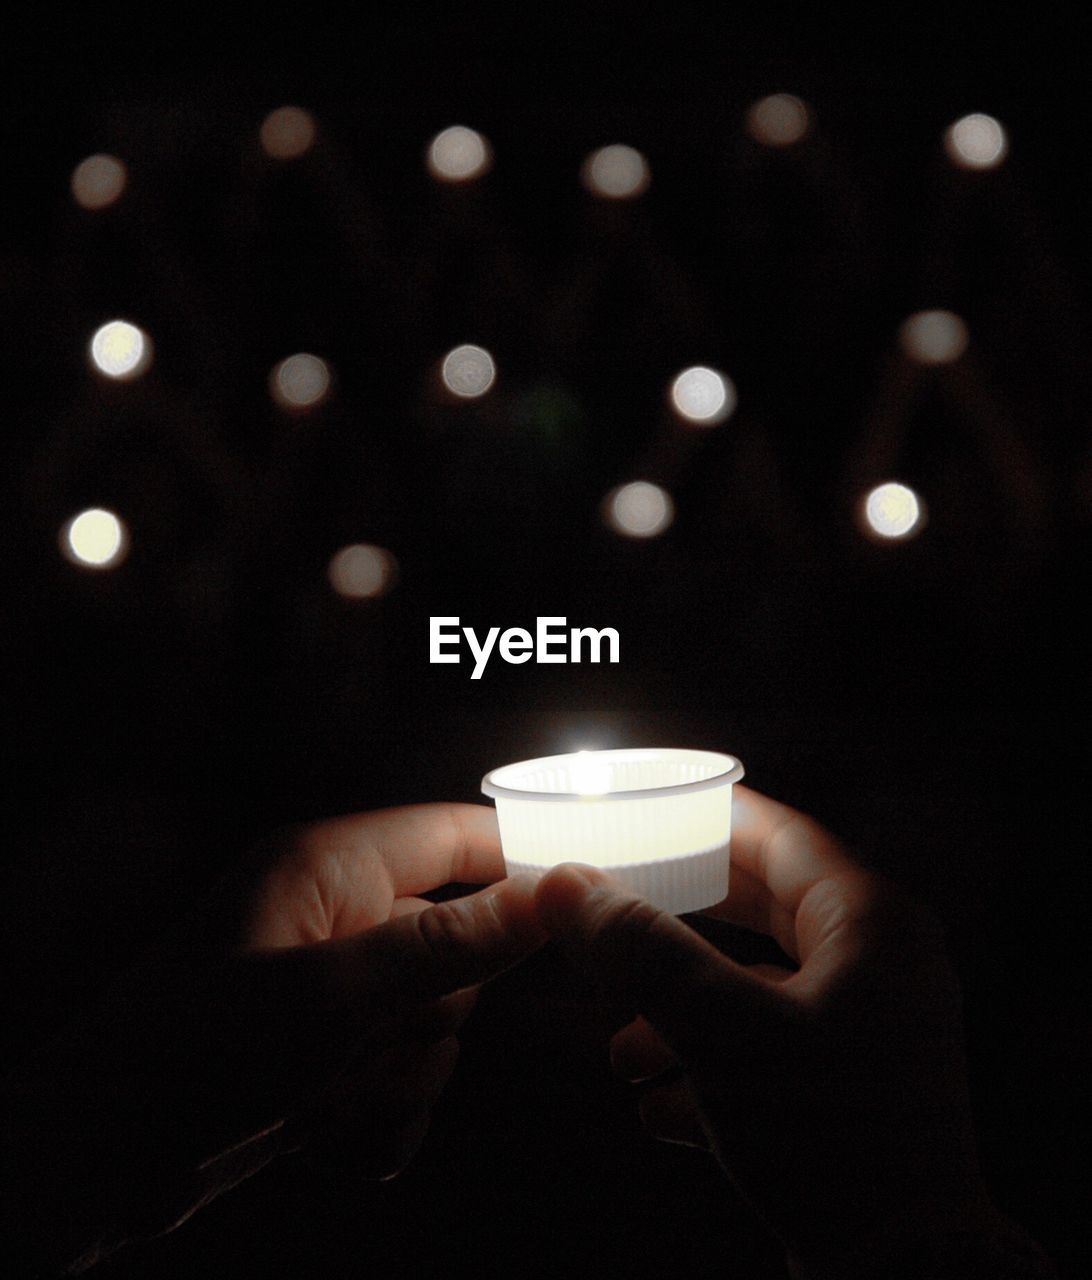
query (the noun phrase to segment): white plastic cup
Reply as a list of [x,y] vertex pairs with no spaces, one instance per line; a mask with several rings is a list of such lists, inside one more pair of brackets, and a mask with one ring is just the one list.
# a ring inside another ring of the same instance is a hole
[[743,777],[743,767],[735,757],[714,752],[678,749],[628,749],[578,752],[517,762],[493,770],[482,779],[482,792],[495,799],[507,874],[528,874],[539,877],[563,862],[577,862],[601,867],[637,895],[677,915],[723,901],[728,891],[732,784]]

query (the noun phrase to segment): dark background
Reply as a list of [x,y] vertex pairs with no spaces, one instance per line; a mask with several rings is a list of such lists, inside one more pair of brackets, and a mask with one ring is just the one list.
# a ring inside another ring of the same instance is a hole
[[[694,745],[738,753],[753,786],[821,817],[872,864],[915,887],[945,916],[963,979],[984,1164],[998,1201],[1069,1268],[1082,1256],[1088,1158],[1076,1135],[1088,1077],[1083,911],[1090,882],[1082,796],[1088,750],[1089,326],[1086,47],[1072,29],[963,22],[950,13],[840,25],[768,10],[747,17],[600,8],[515,15],[399,8],[353,28],[255,7],[218,22],[35,12],[8,46],[2,299],[8,323],[7,725],[10,837],[2,906],[11,1053],[45,1035],[185,912],[257,836],[286,821],[410,801],[479,798],[478,779],[494,764],[581,746]],[[698,1154],[645,1140],[626,1092],[610,1081],[598,1017],[576,978],[548,956],[501,982],[480,1010],[420,1161],[396,1183],[361,1189],[290,1159],[225,1198],[166,1241],[116,1257],[102,1275],[439,1273],[458,1258],[484,1273],[781,1274],[777,1253]],[[621,632],[620,665],[454,667],[428,665],[428,616],[454,613],[481,631],[550,615]],[[113,573],[83,572],[59,557],[56,532],[74,511],[98,503],[122,512],[133,536],[130,558]],[[637,476],[665,483],[677,501],[677,521],[661,539],[627,543],[601,526],[599,500],[614,484]],[[738,413],[712,431],[692,432],[669,417],[663,391],[678,369],[701,362],[726,370],[739,388]],[[881,546],[862,538],[853,516],[861,492],[894,474],[924,494],[931,518],[919,538]],[[142,380],[109,385],[90,373],[83,354],[92,329],[113,315],[136,319],[155,339],[156,363]],[[389,546],[402,572],[388,597],[353,604],[331,592],[324,572],[332,551],[352,540]],[[957,310],[972,334],[965,357],[935,370],[909,364],[895,342],[899,323],[926,306]],[[576,177],[589,150],[621,140],[648,156],[653,184],[637,202],[597,202]],[[481,129],[495,150],[491,173],[464,187],[440,187],[421,163],[427,141],[451,122]],[[318,352],[335,370],[334,394],[314,413],[288,416],[269,402],[268,370],[297,350]],[[940,147],[944,127],[974,109],[1001,119],[1012,150],[998,170],[958,171]],[[742,126],[749,103],[776,90],[798,94],[813,107],[813,133],[785,151],[756,146]],[[498,360],[498,385],[480,401],[455,404],[437,392],[436,360],[461,341],[481,342]],[[289,101],[315,113],[320,141],[299,161],[273,162],[256,145],[265,113]],[[96,150],[124,158],[130,186],[111,210],[81,211],[67,188],[73,166]]]

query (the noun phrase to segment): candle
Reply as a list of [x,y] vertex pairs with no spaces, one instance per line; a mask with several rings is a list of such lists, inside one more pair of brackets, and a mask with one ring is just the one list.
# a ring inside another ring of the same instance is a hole
[[603,868],[634,893],[675,914],[713,905],[728,895],[732,784],[743,776],[743,766],[733,756],[713,752],[676,749],[627,749],[581,752],[522,761],[491,770],[482,780],[482,792],[495,799],[507,873],[540,876],[562,862],[579,862]]

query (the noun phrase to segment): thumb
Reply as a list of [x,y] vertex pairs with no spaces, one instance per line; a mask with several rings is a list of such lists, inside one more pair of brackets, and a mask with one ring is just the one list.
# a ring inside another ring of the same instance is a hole
[[606,993],[642,1015],[686,1062],[699,1064],[717,1040],[723,1040],[724,1033],[767,1018],[783,997],[726,957],[676,917],[627,892],[599,870],[567,863],[551,872],[539,883],[535,904],[543,924],[571,957],[586,967]]

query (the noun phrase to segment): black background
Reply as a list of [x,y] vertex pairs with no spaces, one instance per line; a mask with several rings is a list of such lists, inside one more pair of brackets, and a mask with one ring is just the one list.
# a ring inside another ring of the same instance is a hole
[[[11,1053],[48,1033],[191,906],[256,836],[283,822],[406,801],[479,798],[478,779],[496,763],[583,746],[695,745],[739,754],[751,785],[821,817],[866,860],[916,888],[945,916],[964,984],[983,1160],[997,1199],[1068,1266],[1083,1254],[1078,1208],[1090,1171],[1075,1125],[1088,1079],[1082,916],[1089,883],[1082,786],[1087,761],[1088,337],[1085,47],[1073,29],[964,21],[947,12],[850,24],[769,9],[744,15],[627,10],[432,13],[403,6],[353,26],[256,7],[225,19],[35,12],[8,46],[4,308],[8,315],[7,713],[12,815],[3,908]],[[225,1198],[169,1239],[109,1261],[103,1275],[439,1273],[460,1260],[487,1274],[607,1273],[781,1275],[777,1253],[697,1153],[654,1146],[607,1069],[601,1017],[576,978],[548,955],[497,985],[467,1034],[462,1063],[418,1163],[396,1183],[360,1188],[291,1158]],[[428,616],[442,613],[482,630],[555,614],[622,634],[619,666],[491,666],[477,683],[463,667],[428,665]],[[602,528],[598,503],[610,486],[635,476],[659,480],[676,496],[677,522],[662,539],[629,544]],[[57,529],[92,502],[124,513],[134,549],[114,573],[81,573],[57,554]],[[663,390],[690,363],[721,367],[737,382],[740,410],[723,426],[697,434],[670,420]],[[930,521],[917,539],[881,546],[862,538],[852,514],[861,491],[893,474],[925,495]],[[87,335],[113,314],[138,319],[156,340],[156,364],[140,382],[104,386],[85,367]],[[387,598],[354,606],[330,592],[324,569],[334,549],[360,539],[392,548],[402,572]],[[909,365],[894,338],[907,313],[936,305],[959,311],[972,333],[966,357],[934,371]],[[614,140],[638,147],[651,163],[652,187],[636,202],[596,202],[576,180],[585,154]],[[456,121],[480,129],[494,145],[494,169],[467,187],[439,188],[421,164],[428,139]],[[314,414],[290,417],[269,404],[268,369],[295,349],[322,353],[336,372],[334,395]],[[939,143],[945,126],[973,109],[997,115],[1012,143],[1005,165],[983,174],[953,169]],[[815,109],[812,135],[784,152],[757,147],[742,127],[748,103],[775,90],[797,93]],[[498,386],[480,402],[453,405],[436,390],[435,361],[460,341],[479,341],[497,357]],[[130,186],[114,210],[86,214],[67,191],[73,165],[100,149],[126,159]],[[291,165],[267,160],[255,140],[263,116],[286,101],[315,112],[320,142]]]

